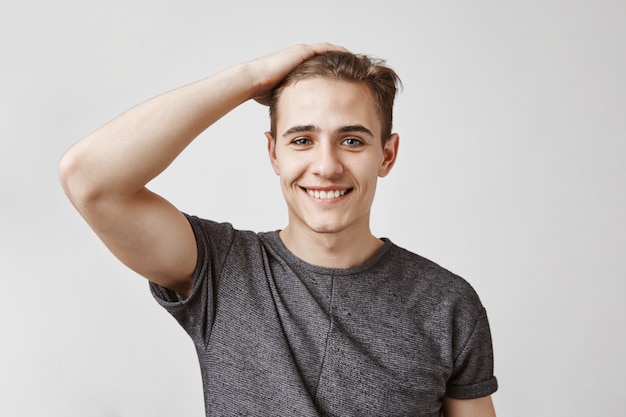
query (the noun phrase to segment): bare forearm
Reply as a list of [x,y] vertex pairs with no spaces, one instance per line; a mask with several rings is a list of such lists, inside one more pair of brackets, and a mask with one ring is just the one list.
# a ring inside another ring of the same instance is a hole
[[66,153],[61,164],[61,173],[66,191],[70,196],[88,198],[103,194],[121,197],[134,195],[169,165],[188,144],[204,130],[228,112],[254,95],[254,81],[246,65],[240,65],[216,75],[169,92],[140,104],[102,127],[75,145]]

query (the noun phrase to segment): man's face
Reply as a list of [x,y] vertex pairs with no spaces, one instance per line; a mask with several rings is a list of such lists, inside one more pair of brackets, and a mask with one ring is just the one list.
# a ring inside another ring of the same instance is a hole
[[394,163],[397,151],[398,137],[394,134],[382,145],[380,136],[381,126],[374,99],[367,87],[361,84],[325,79],[305,79],[287,87],[283,90],[278,103],[278,118],[276,126],[276,139],[267,132],[269,156],[275,171],[280,177],[281,186],[289,211],[289,227],[295,230],[329,233],[346,232],[356,237],[369,232],[369,217],[378,177],[387,175]]

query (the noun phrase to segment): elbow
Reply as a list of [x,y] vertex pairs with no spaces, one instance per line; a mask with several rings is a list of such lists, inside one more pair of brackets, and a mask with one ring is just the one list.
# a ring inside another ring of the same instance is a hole
[[59,162],[58,171],[59,178],[63,189],[70,202],[78,209],[97,199],[99,193],[93,183],[89,179],[89,173],[85,166],[86,164],[75,149],[69,149],[62,157]]

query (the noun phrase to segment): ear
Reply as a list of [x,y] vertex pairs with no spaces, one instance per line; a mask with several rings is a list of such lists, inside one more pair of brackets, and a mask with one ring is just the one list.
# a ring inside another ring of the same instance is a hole
[[278,175],[280,175],[279,172],[278,164],[276,156],[276,141],[273,137],[272,132],[264,132],[267,139],[267,147],[269,159],[274,171]]
[[399,144],[399,136],[397,133],[393,133],[386,141],[383,148],[383,159],[379,168],[378,175],[380,177],[384,177],[389,174],[392,168],[395,163],[397,157]]

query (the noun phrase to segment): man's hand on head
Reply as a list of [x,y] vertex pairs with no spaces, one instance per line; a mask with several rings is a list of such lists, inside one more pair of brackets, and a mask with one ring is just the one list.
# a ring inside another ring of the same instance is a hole
[[331,51],[338,51],[349,52],[346,48],[336,45],[328,43],[317,43],[313,44],[297,44],[273,54],[262,57],[248,63],[255,71],[256,87],[256,92],[253,98],[262,105],[269,105],[272,89],[278,84],[296,67],[303,62],[319,54]]

